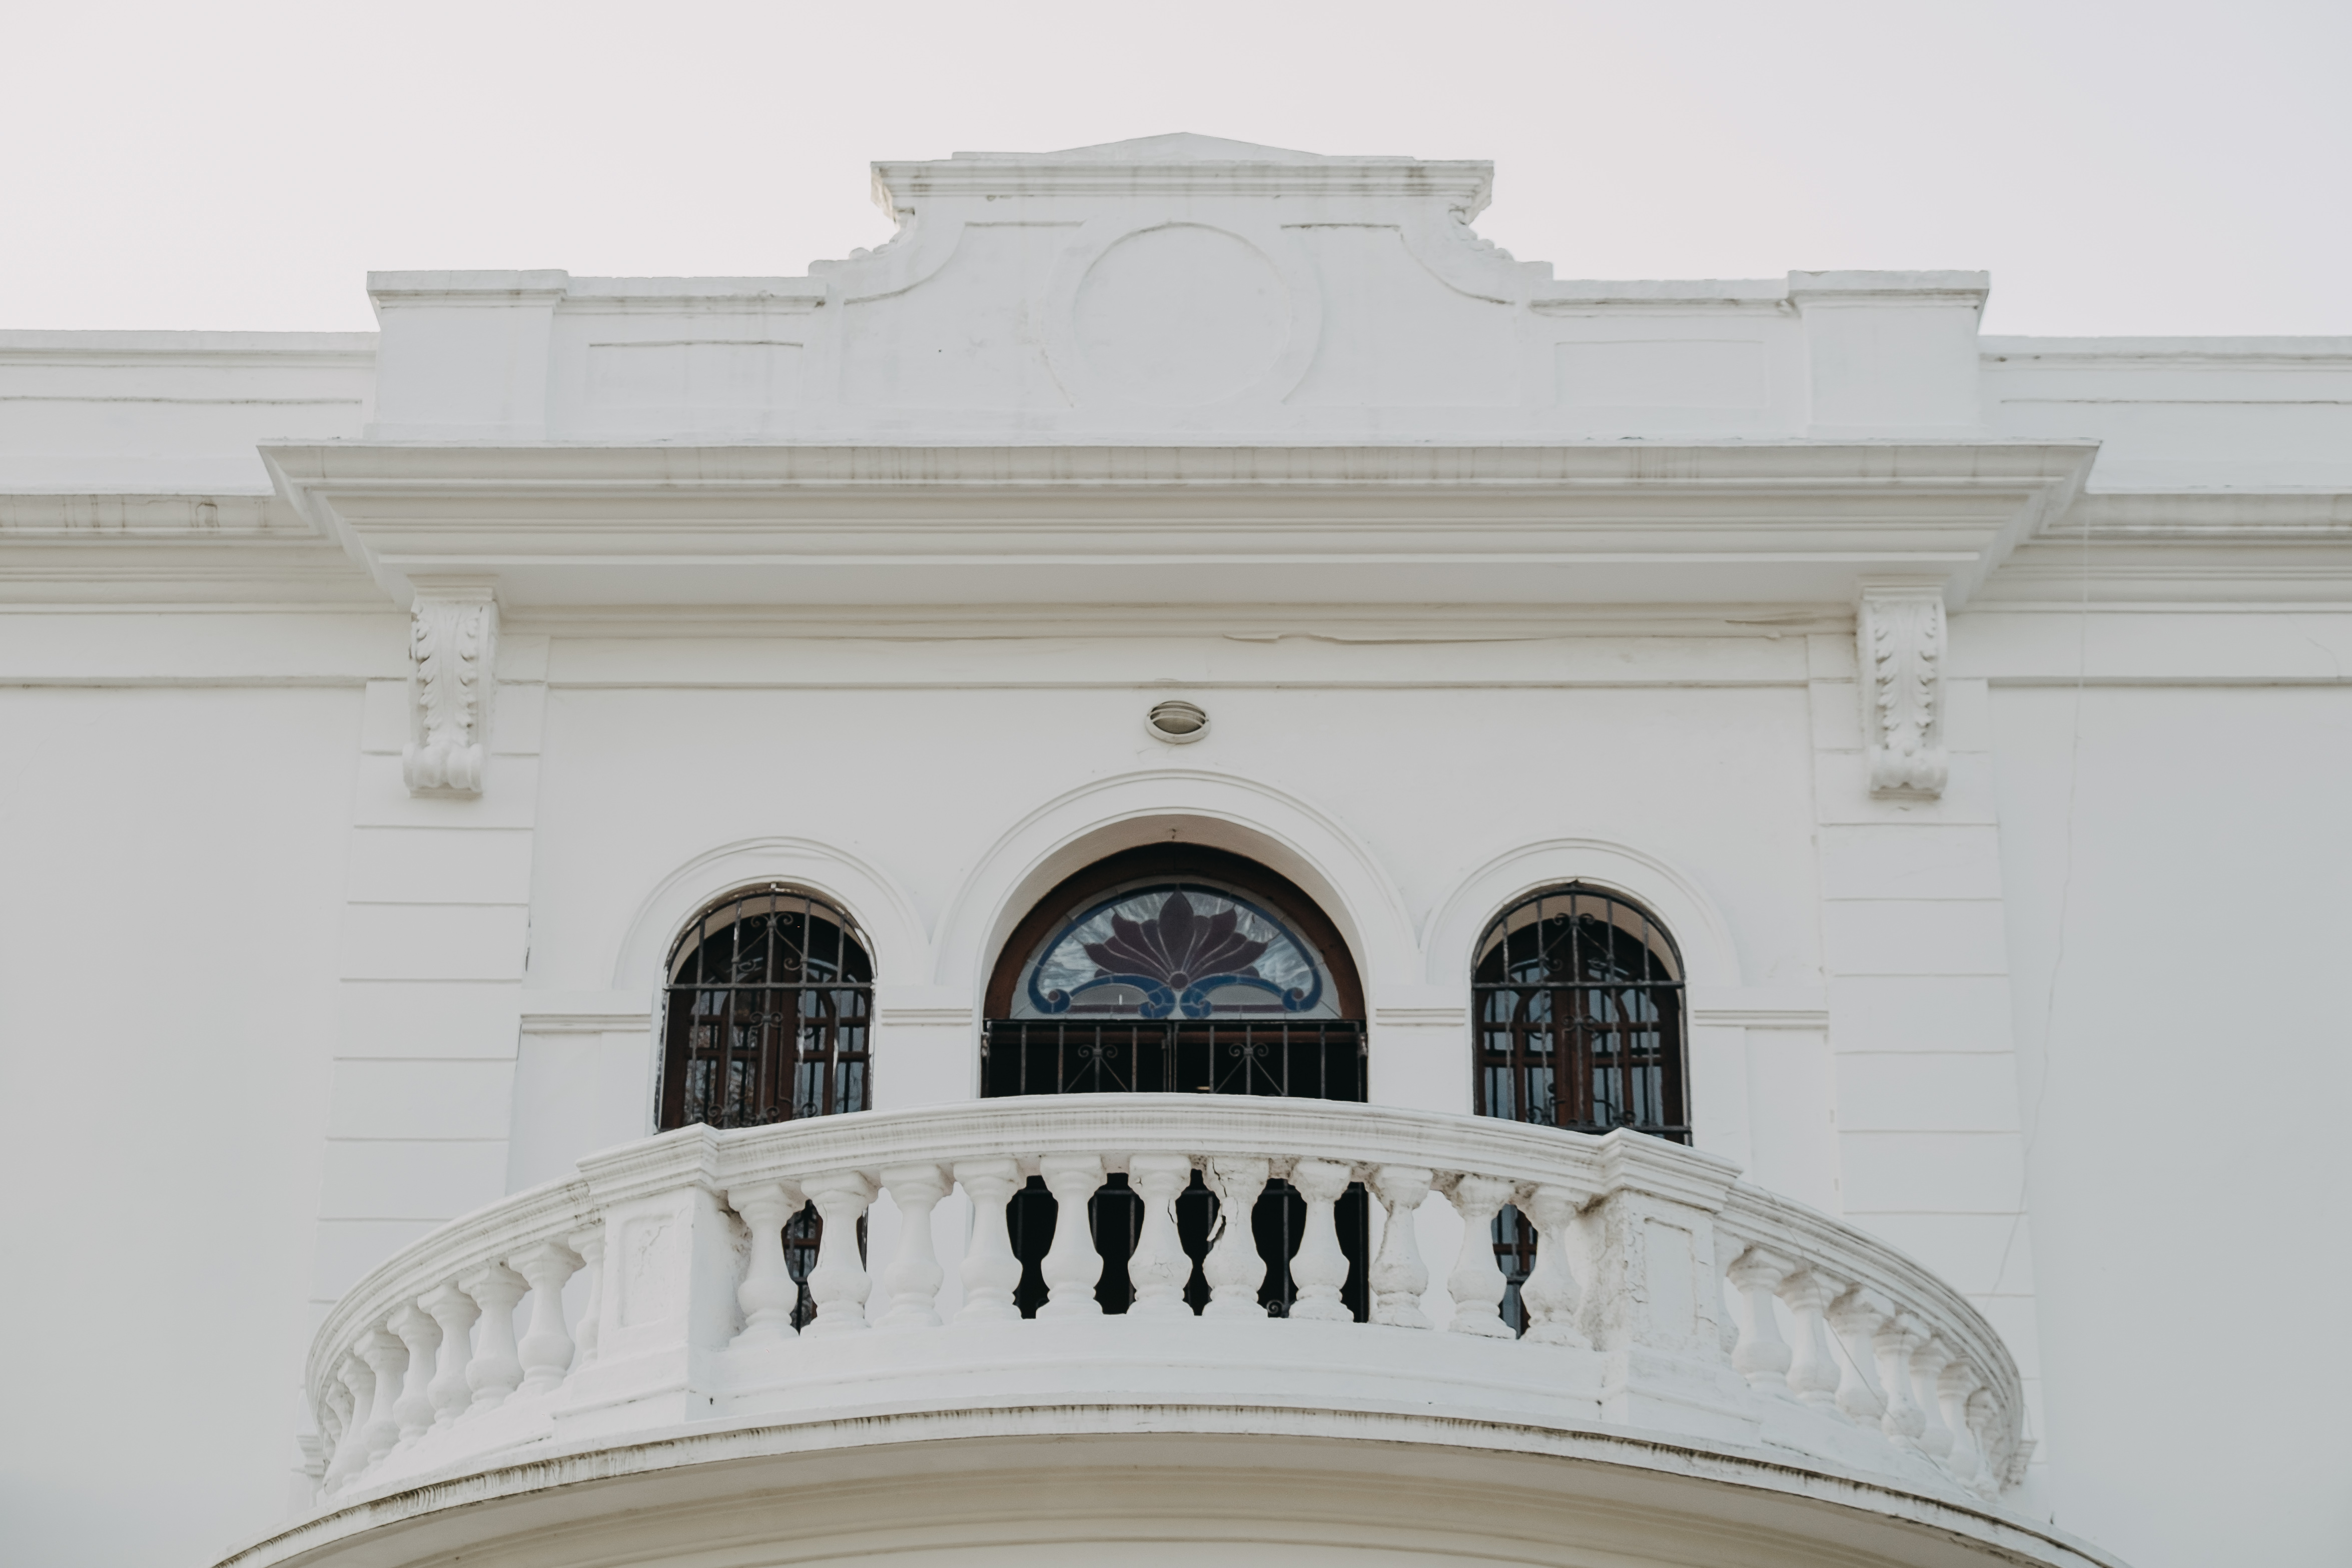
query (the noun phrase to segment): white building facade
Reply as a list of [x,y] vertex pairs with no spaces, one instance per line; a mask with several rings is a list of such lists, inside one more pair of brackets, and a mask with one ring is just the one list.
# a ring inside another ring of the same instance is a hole
[[11,1121],[11,1561],[283,1565],[1133,1562],[1686,1563],[2340,1564],[2352,1555],[2346,1247],[2352,649],[2352,340],[2040,340],[1980,335],[1984,274],[1822,272],[1703,283],[1563,281],[1476,238],[1487,164],[1319,156],[1181,135],[1074,151],[876,165],[894,240],[794,279],[584,279],[556,271],[372,275],[378,334],[0,333],[0,702],[10,716],[0,995]]

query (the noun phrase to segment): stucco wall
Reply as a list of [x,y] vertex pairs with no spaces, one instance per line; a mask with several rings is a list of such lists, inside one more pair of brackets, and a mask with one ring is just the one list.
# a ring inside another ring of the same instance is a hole
[[2146,1568],[2243,1563],[2321,1568],[2352,1555],[2340,1411],[2352,1395],[2352,1371],[2334,1351],[2352,1271],[2334,1213],[2352,1186],[2352,1156],[2339,1128],[2352,1089],[2352,990],[2344,962],[2352,936],[2344,883],[2352,847],[2341,788],[2352,763],[2352,694],[2341,689],[2129,687],[1995,688],[2004,868],[2031,1180],[2051,1488],[2059,1522]]
[[359,712],[358,689],[18,689],[0,690],[10,762],[0,776],[0,1220],[10,1286],[0,1293],[0,1342],[11,1346],[0,1438],[0,1556],[43,1568],[184,1563],[282,1512],[319,1186],[344,853]]

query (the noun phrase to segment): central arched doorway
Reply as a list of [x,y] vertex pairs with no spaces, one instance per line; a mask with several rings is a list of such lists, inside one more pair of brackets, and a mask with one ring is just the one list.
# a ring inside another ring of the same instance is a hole
[[[1364,994],[1352,956],[1334,923],[1298,886],[1255,860],[1202,846],[1166,843],[1114,854],[1065,880],[1041,900],[1003,945],[985,995],[982,1095],[1164,1092],[1365,1100],[1367,1085]],[[1142,1200],[1115,1173],[1088,1205],[1088,1222],[1104,1265],[1097,1297],[1106,1312],[1124,1312],[1132,1296],[1128,1269],[1142,1218]],[[1272,1316],[1286,1313],[1295,1294],[1287,1266],[1303,1236],[1305,1200],[1278,1179],[1257,1203],[1250,1223],[1267,1271],[1259,1300]],[[1034,1177],[1007,1212],[1024,1276],[1015,1297],[1028,1317],[1046,1296],[1039,1268],[1058,1222],[1056,1201]],[[1186,1297],[1197,1312],[1209,1295],[1200,1267],[1222,1226],[1217,1199],[1197,1173],[1176,1205],[1177,1227],[1195,1267]],[[1360,1320],[1369,1317],[1369,1198],[1359,1184],[1337,1206],[1340,1243],[1351,1264],[1343,1299]]]

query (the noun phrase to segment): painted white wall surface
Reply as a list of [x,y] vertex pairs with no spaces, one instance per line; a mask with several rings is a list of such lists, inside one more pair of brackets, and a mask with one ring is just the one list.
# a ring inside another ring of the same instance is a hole
[[[311,1331],[356,1282],[430,1230],[652,1131],[662,964],[686,921],[730,889],[782,880],[836,898],[873,941],[877,1110],[941,1106],[976,1095],[981,990],[1010,931],[1050,887],[1108,852],[1176,837],[1250,854],[1299,884],[1339,927],[1365,982],[1374,1102],[1470,1110],[1468,957],[1486,921],[1524,892],[1582,877],[1639,898],[1671,927],[1687,965],[1691,1103],[1698,1149],[1913,1256],[1999,1332],[2038,1449],[2004,1502],[2146,1568],[2336,1568],[2352,1556],[2347,1373],[2326,1349],[2352,1268],[2330,1243],[2352,1174],[2329,1122],[2347,1082],[2342,788],[2352,742],[2352,342],[1979,339],[1984,274],[1797,272],[1767,281],[1566,282],[1477,238],[1488,165],[1339,159],[1183,136],[1101,148],[877,166],[893,242],[790,279],[586,279],[557,271],[372,275],[382,334],[0,333],[0,1067],[13,1360],[0,1435],[12,1562],[188,1563],[313,1501],[300,1369]],[[1213,717],[1197,744],[1154,738],[1144,711],[1180,695]],[[954,1195],[933,1216],[951,1264],[971,1205]],[[871,1243],[893,1249],[901,1209],[882,1198]],[[1433,1245],[1462,1223],[1432,1197]]]
[[250,451],[257,440],[352,437],[368,422],[373,404],[375,333],[0,331],[0,490],[179,494],[194,491],[267,492],[268,475]]
[[0,690],[12,761],[0,778],[0,1230],[11,1257],[0,1331],[11,1346],[0,1438],[0,1532],[10,1562],[56,1567],[185,1563],[285,1509],[289,1401],[311,1321],[305,1308],[320,1195],[343,868],[359,710],[355,689],[16,688]]
[[[2340,688],[2134,686],[2000,689],[1994,699],[2006,884],[2032,1194],[2052,1497],[2061,1522],[2139,1564],[2340,1562],[2352,1534],[2341,1439],[2323,1431],[2321,1415],[2352,1396],[2352,1374],[2335,1356],[2297,1357],[2290,1347],[2329,1342],[2352,1288],[2352,1268],[2324,1215],[2352,1187],[2352,1154],[2338,1127],[2352,1085],[2346,953],[2352,930],[2343,889],[2352,846],[2336,783],[2352,764],[2352,696]],[[2217,1332],[2254,1362],[2285,1354],[2297,1369],[2279,1379],[2147,1375]],[[2180,1476],[2182,1434],[2213,1433],[2196,1463],[2204,1500],[2149,1478]]]

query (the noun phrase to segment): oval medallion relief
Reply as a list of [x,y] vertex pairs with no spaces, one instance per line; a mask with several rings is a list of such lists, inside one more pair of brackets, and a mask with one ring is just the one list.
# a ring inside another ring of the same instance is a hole
[[1076,294],[1074,322],[1077,342],[1103,391],[1122,401],[1181,407],[1212,403],[1243,391],[1267,374],[1287,341],[1291,314],[1288,290],[1270,263],[1255,247],[1228,233],[1195,225],[1172,225],[1131,234],[1110,246],[1089,268]]

